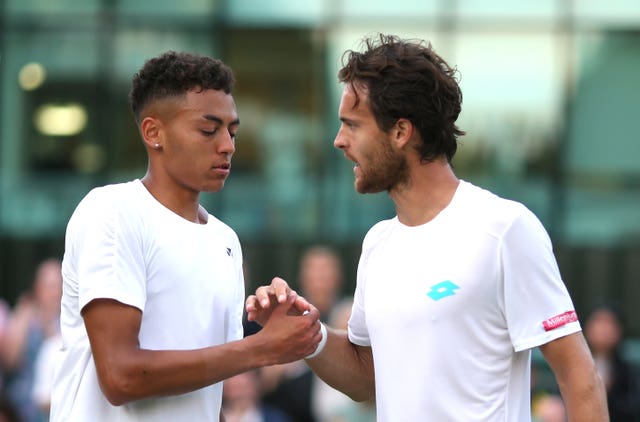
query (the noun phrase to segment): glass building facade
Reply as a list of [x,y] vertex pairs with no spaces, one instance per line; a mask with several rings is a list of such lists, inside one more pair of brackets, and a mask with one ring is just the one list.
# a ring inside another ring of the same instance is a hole
[[202,195],[203,205],[237,231],[242,242],[252,284],[265,283],[277,274],[295,280],[300,250],[311,243],[328,243],[341,251],[352,291],[361,240],[371,224],[394,215],[393,205],[385,194],[362,196],[353,192],[352,167],[331,144],[338,127],[337,110],[341,88],[335,76],[344,50],[359,48],[363,36],[381,32],[428,40],[459,71],[464,98],[460,127],[467,132],[453,163],[459,177],[524,203],[538,215],[550,233],[563,276],[580,312],[599,300],[617,300],[629,315],[631,334],[640,335],[640,134],[640,3],[636,0],[397,0],[389,3],[360,0],[135,0],[0,0],[0,296],[11,302],[29,285],[36,262],[45,257],[63,255],[65,226],[78,201],[94,186],[143,177],[147,159],[126,101],[131,77],[146,59],[172,48],[217,56],[233,67],[238,80],[235,95],[241,122],[232,174],[222,193]]

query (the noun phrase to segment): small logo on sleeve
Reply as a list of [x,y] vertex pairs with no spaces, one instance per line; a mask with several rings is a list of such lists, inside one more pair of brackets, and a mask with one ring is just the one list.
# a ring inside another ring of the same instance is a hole
[[543,326],[546,331],[550,331],[554,329],[558,328],[569,323],[577,321],[578,319],[576,312],[572,310],[550,318],[544,321],[543,322]]

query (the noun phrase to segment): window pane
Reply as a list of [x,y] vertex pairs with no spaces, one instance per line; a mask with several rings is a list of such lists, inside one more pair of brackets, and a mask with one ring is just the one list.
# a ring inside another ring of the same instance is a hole
[[609,0],[605,1],[599,0],[582,0],[573,2],[574,6],[575,14],[578,23],[595,23],[602,26],[628,26],[637,28],[640,21],[640,2],[636,0]]
[[58,0],[54,1],[48,0],[5,0],[5,5],[8,15],[15,14],[31,14],[44,13],[51,14],[76,13],[80,14],[87,13],[95,13],[101,6],[102,0]]
[[323,22],[326,14],[330,12],[328,8],[329,2],[322,0],[307,0],[303,1],[289,0],[262,0],[258,1],[250,0],[235,0],[226,2],[226,12],[229,19],[237,24],[251,24],[253,23],[262,25],[269,24],[273,25],[279,23],[291,23],[297,26]]
[[403,0],[387,1],[353,0],[345,0],[340,3],[340,15],[345,18],[360,20],[361,19],[376,19],[379,25],[381,20],[396,19],[400,18],[405,19],[412,19],[430,17],[436,16],[439,10],[442,2],[437,0]]
[[502,20],[506,19],[510,19],[542,21],[552,19],[558,6],[558,0],[512,1],[514,0],[459,0],[450,4],[457,9],[457,13],[461,18],[472,19]]
[[209,15],[219,8],[219,3],[224,0],[183,0],[179,1],[171,0],[137,0],[133,1],[121,1],[117,2],[119,12],[125,14],[139,14],[145,16],[161,15],[168,16],[195,16],[204,14]]

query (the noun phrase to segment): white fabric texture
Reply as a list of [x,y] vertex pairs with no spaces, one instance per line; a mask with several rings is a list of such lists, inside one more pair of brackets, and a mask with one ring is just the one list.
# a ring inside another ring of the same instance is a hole
[[581,330],[578,322],[571,322],[549,331],[544,330],[542,321],[574,309],[558,269],[547,233],[536,217],[521,204],[501,198],[462,180],[451,203],[427,224],[410,228],[402,224],[396,218],[380,222],[369,231],[364,240],[351,319],[348,326],[349,338],[355,344],[372,347],[375,368],[377,415],[379,421],[408,421],[521,422],[530,420],[530,349],[560,337]]
[[221,403],[222,382],[184,395],[142,400],[116,407],[109,403],[100,390],[86,330],[80,313],[83,307],[94,299],[109,298],[142,310],[142,321],[139,336],[140,348],[154,350],[187,350],[217,345],[242,338],[242,316],[244,301],[244,285],[242,269],[242,253],[239,241],[233,230],[201,208],[200,215],[207,220],[206,224],[198,224],[187,221],[163,206],[148,192],[139,179],[131,182],[93,189],[78,205],[67,227],[65,252],[63,262],[63,288],[61,330],[63,339],[62,358],[55,371],[51,421],[121,421],[218,420]]

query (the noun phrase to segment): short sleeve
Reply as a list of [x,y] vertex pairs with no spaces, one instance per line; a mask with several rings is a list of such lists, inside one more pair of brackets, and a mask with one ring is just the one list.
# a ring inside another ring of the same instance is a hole
[[[366,282],[366,265],[371,250],[363,247],[363,251],[359,261],[357,273],[357,280],[351,315],[348,322],[348,336],[350,341],[356,345],[365,346],[371,346],[369,335],[366,323],[366,319],[364,301]],[[367,243],[365,238],[364,246]]]
[[123,198],[114,198],[104,192],[93,191],[75,212],[69,224],[68,240],[72,242],[73,257],[77,280],[80,310],[94,299],[112,299],[137,308],[143,311],[146,297],[145,264],[140,231],[140,220],[136,214],[129,211],[131,203],[124,204]]
[[516,218],[504,236],[500,251],[503,271],[505,313],[510,337],[515,350],[520,351],[538,346],[563,336],[580,331],[580,327],[571,298],[562,280],[552,249],[551,242],[545,229],[536,217],[529,210],[525,210]]
[[243,324],[244,309],[245,289],[245,284],[243,266],[243,257],[240,243],[238,239],[234,234],[236,246],[238,253],[234,255],[235,264],[237,269],[237,287],[238,285],[235,305],[233,317],[231,324],[230,336],[227,341],[233,341],[242,339],[244,335]]

